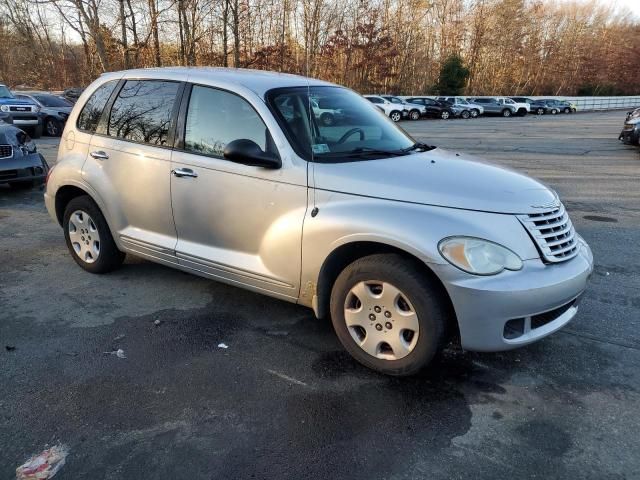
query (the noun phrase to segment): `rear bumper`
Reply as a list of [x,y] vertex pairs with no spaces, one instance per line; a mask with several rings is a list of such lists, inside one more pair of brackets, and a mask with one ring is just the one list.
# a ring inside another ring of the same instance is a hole
[[577,300],[586,288],[588,279],[593,270],[593,256],[586,242],[580,239],[581,247],[577,256],[570,260],[559,264],[547,265],[538,259],[526,261],[522,270],[515,272],[504,272],[496,276],[486,277],[469,275],[450,265],[432,265],[435,272],[443,282],[451,298],[456,313],[463,348],[478,351],[498,351],[512,349],[535,342],[560,329],[574,317],[577,311]]

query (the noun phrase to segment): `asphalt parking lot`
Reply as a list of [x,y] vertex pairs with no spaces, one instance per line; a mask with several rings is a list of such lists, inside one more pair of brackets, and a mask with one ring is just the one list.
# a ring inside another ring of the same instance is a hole
[[[90,275],[77,267],[66,250],[61,229],[47,217],[40,190],[22,191],[0,188],[0,478],[10,478],[29,455],[60,441],[71,451],[56,479],[115,479],[160,478],[180,479],[311,478],[415,479],[578,478],[609,479],[640,478],[640,256],[640,150],[616,141],[625,113],[613,112],[521,118],[403,122],[402,126],[419,140],[462,152],[476,154],[542,179],[560,193],[577,229],[591,245],[596,261],[596,270],[577,317],[564,330],[530,347],[497,354],[477,354],[448,349],[437,363],[417,377],[400,379],[383,377],[358,366],[340,347],[329,322],[319,321],[306,309],[129,257],[121,270],[105,276]],[[55,160],[56,140],[43,138],[38,147],[52,164]],[[127,358],[103,353],[122,348]]]

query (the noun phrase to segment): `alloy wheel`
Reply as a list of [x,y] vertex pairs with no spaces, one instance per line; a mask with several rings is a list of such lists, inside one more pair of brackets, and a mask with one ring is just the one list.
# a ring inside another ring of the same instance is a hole
[[46,130],[48,135],[51,136],[56,136],[59,134],[59,130],[58,126],[54,120],[50,119],[46,121]]
[[448,119],[450,115],[448,111],[443,111],[441,114],[441,118],[444,119]]
[[69,238],[74,251],[81,260],[86,263],[94,263],[98,259],[100,252],[100,236],[96,224],[90,215],[86,212],[82,210],[76,210],[71,215],[69,219],[68,228]]
[[392,121],[396,122],[400,121],[401,117],[401,114],[397,112],[393,112],[391,115],[391,117]]
[[397,360],[405,357],[413,351],[417,344],[419,333],[419,325],[417,313],[406,295],[399,289],[390,283],[372,280],[359,282],[348,292],[344,306],[344,316],[347,328],[355,343],[368,354],[376,358],[387,360]]

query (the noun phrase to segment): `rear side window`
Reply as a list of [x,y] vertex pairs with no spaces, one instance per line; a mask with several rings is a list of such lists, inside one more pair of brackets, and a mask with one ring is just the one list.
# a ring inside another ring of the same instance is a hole
[[252,140],[264,151],[274,150],[267,128],[259,115],[248,102],[239,96],[219,89],[194,85],[190,97],[186,120],[184,145],[185,150],[197,154],[201,154],[218,157],[222,157],[226,145],[232,141],[242,139]]
[[110,136],[134,142],[162,146],[167,144],[175,101],[180,84],[176,82],[149,80],[130,80],[125,83],[112,105],[107,134]]
[[102,114],[103,110],[118,82],[116,79],[105,83],[96,89],[96,90],[85,104],[77,120],[77,128],[84,131],[92,133],[96,130],[97,126]]

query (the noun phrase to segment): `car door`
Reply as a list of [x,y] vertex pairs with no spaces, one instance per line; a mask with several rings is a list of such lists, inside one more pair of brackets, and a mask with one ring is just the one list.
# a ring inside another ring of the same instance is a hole
[[425,98],[423,99],[422,99],[427,110],[427,114],[433,116],[437,116],[441,113],[442,109],[442,107],[435,101],[431,99]]
[[176,241],[176,236],[171,207],[170,182],[172,131],[178,104],[177,100],[183,87],[180,82],[159,80],[126,80],[114,100],[108,116],[104,116],[91,140],[88,157],[82,174],[106,206],[106,213],[114,238],[127,248],[142,255],[151,256],[161,261],[175,261],[173,253]]
[[[172,155],[171,187],[173,212],[177,234],[176,254],[181,265],[223,281],[288,299],[298,298],[300,279],[302,226],[307,204],[307,166],[297,163],[286,147],[282,152],[275,146],[284,144],[282,133],[277,130],[280,140],[274,141],[271,132],[279,128],[266,106],[255,94],[252,102],[234,93],[209,86],[193,85],[185,95],[181,112],[177,146]],[[231,162],[223,157],[224,148],[230,142],[239,139],[253,140],[262,150],[280,154],[282,168],[273,170]]]

